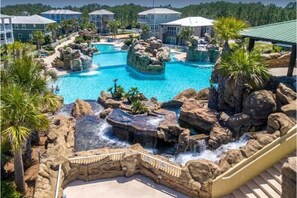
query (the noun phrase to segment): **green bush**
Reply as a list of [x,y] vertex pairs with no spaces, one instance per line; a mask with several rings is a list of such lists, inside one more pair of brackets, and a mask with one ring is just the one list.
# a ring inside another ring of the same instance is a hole
[[22,194],[16,191],[16,188],[13,182],[1,181],[1,196],[7,198],[21,198],[22,196]]
[[131,110],[133,115],[134,114],[141,114],[148,113],[149,111],[148,107],[140,101],[138,100],[133,102],[132,103]]
[[132,43],[132,39],[126,39],[124,42],[124,43],[126,46],[130,46]]
[[80,36],[79,36],[77,37],[76,37],[74,42],[78,44],[83,43],[85,43],[86,42],[84,38]]

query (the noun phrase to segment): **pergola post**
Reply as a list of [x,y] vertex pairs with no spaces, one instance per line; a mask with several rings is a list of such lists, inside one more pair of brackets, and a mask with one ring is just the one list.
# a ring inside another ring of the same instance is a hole
[[250,52],[254,49],[255,39],[251,38],[249,38],[248,51]]
[[293,45],[292,46],[290,60],[288,68],[287,76],[292,76],[293,72],[296,62],[296,44],[295,44]]

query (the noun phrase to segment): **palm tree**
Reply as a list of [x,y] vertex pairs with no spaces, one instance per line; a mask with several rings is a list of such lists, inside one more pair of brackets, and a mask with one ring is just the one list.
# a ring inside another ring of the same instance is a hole
[[75,27],[75,22],[76,24],[75,20],[73,20],[69,19],[71,20],[63,20],[61,23],[62,28],[64,29],[66,36],[68,36],[70,30],[71,32]]
[[39,130],[47,128],[49,126],[49,122],[45,114],[40,113],[39,108],[40,100],[40,96],[37,94],[31,94],[23,90],[23,88],[15,84],[10,85],[1,87],[1,114],[2,112],[1,121],[1,134],[3,138],[10,140],[14,155],[14,169],[15,181],[17,188],[17,190],[23,193],[25,192],[24,171],[22,156],[22,149],[27,138],[29,137],[30,131],[35,130]]
[[118,32],[118,28],[120,27],[120,22],[118,21],[110,21],[107,25],[107,26],[111,31],[113,34],[114,37]]
[[192,28],[190,27],[186,27],[182,28],[178,35],[184,42],[184,43],[188,42],[193,34],[194,33]]
[[10,142],[14,152],[15,180],[18,190],[23,193],[25,191],[23,163],[22,158],[22,149],[26,140],[32,130],[39,130],[48,127],[49,123],[45,114],[40,112],[52,112],[57,110],[61,106],[62,102],[61,98],[48,91],[47,84],[49,76],[54,76],[52,72],[46,71],[43,66],[34,62],[32,57],[24,56],[23,58],[17,59],[12,63],[8,65],[8,67],[0,69],[1,79],[1,97],[0,95],[1,103],[1,135],[11,141]]
[[244,49],[239,49],[235,51],[228,54],[223,55],[221,63],[219,65],[218,70],[219,74],[226,78],[228,83],[235,83],[236,88],[235,93],[235,112],[237,113],[241,112],[242,108],[243,98],[243,94],[244,86],[247,85],[251,86],[255,90],[263,87],[270,77],[270,75],[267,68],[263,62],[259,52],[255,51],[249,52]]
[[143,39],[147,39],[148,36],[150,31],[150,27],[147,25],[143,25],[145,26],[142,26],[141,30],[142,30],[141,34],[143,38]]
[[52,39],[54,43],[55,42],[57,38],[57,31],[60,27],[59,24],[55,23],[51,23],[46,27],[51,31],[52,35]]
[[42,49],[41,48],[41,46],[45,41],[45,36],[43,32],[39,31],[35,31],[34,33],[33,31],[33,40],[36,44],[37,51],[38,50]]
[[231,39],[235,39],[240,37],[240,31],[248,27],[248,25],[245,21],[237,19],[233,17],[222,17],[220,18],[214,22],[213,27],[216,34],[216,37],[222,40],[224,40],[224,46],[223,50],[224,52],[228,52],[230,51],[229,44],[229,40]]

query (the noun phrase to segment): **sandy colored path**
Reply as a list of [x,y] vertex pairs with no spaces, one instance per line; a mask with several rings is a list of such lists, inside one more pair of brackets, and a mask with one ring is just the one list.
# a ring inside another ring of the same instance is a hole
[[110,179],[105,179],[88,182],[80,181],[79,180],[72,182],[65,188],[63,193],[66,195],[66,198],[75,198],[79,197],[84,198],[137,198],[173,198],[171,197],[180,198],[186,198],[188,197],[173,190],[161,185],[157,184],[148,178],[141,175],[135,175],[129,178],[121,177]]

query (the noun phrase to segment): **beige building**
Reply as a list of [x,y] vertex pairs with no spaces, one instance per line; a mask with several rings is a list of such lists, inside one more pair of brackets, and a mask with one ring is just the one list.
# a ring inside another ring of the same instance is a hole
[[198,36],[200,38],[204,37],[204,34],[207,33],[211,34],[214,20],[205,18],[203,17],[188,17],[165,23],[161,23],[161,39],[164,43],[174,45],[181,45],[185,43],[179,36],[179,32],[185,27],[189,27],[193,29],[194,35],[194,36]]

